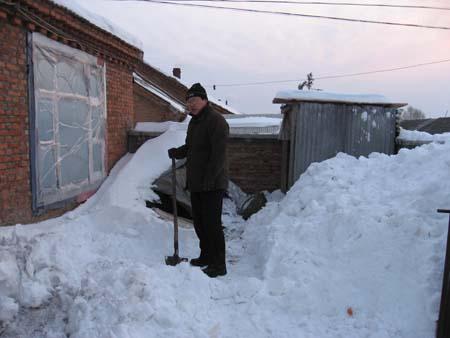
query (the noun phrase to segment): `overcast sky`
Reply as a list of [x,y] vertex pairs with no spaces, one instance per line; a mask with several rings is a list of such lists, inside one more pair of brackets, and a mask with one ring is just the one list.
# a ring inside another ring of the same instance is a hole
[[[173,67],[182,67],[182,81],[189,85],[198,81],[205,85],[209,94],[224,101],[228,99],[228,104],[244,113],[270,113],[279,112],[279,106],[271,103],[277,91],[287,89],[296,89],[299,82],[311,71],[315,77],[379,70],[450,59],[450,30],[438,30],[325,20],[277,15],[248,13],[214,9],[194,8],[134,1],[77,0],[80,4],[110,20],[142,41],[145,61],[170,74]],[[395,102],[405,102],[424,111],[428,117],[444,116],[447,110],[450,118],[450,62],[422,67],[355,77],[321,80],[315,81],[315,87],[327,91],[344,93],[383,94]],[[337,6],[268,4],[205,3],[211,5],[240,7],[382,21],[388,21],[438,26],[450,26],[450,11]],[[377,3],[450,7],[450,0],[381,0],[377,1],[355,0],[360,3]],[[264,85],[223,87],[219,85],[296,79],[300,81]],[[217,84],[217,89],[213,92],[212,84]]]

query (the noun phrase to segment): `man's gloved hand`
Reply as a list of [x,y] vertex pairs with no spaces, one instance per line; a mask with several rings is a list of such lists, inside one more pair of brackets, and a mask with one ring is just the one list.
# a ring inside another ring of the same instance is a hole
[[177,148],[171,148],[169,149],[168,150],[168,154],[169,158],[176,158],[177,154]]

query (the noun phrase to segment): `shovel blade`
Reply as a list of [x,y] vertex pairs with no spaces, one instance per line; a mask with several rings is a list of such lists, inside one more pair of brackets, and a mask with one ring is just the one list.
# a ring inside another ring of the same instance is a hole
[[174,255],[172,256],[166,256],[165,259],[166,265],[174,266],[178,264],[183,262],[187,262],[188,260],[187,258],[183,258],[178,256],[179,255]]

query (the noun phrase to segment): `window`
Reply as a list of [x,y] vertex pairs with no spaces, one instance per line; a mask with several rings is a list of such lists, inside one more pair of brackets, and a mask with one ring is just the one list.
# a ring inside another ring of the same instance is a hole
[[30,89],[34,97],[30,111],[31,130],[33,205],[35,210],[72,198],[84,192],[97,188],[106,175],[105,166],[105,133],[106,113],[105,90],[105,66],[99,63],[96,57],[49,39],[38,33],[32,33],[31,38],[33,70],[32,79],[35,87]]

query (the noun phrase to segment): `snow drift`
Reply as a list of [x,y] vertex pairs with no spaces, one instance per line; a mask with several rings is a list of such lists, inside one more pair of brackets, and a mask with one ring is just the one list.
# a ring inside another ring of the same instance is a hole
[[[211,280],[198,269],[185,264],[174,267],[164,266],[164,256],[172,253],[172,226],[145,207],[145,199],[151,197],[150,183],[170,165],[166,149],[183,143],[184,131],[170,130],[158,138],[148,141],[133,156],[129,155],[118,164],[97,194],[77,209],[59,218],[32,225],[0,228],[0,321],[4,337],[59,337],[63,335],[74,337],[312,337],[406,337],[433,337],[439,302],[447,221],[436,209],[450,204],[450,143],[431,144],[412,150],[403,150],[396,156],[373,154],[359,159],[343,154],[321,163],[312,164],[281,201],[272,197],[264,209],[245,222],[237,216],[233,207],[227,201],[224,216],[227,238],[228,276]],[[181,255],[193,257],[198,254],[198,245],[193,230],[180,229]]]

